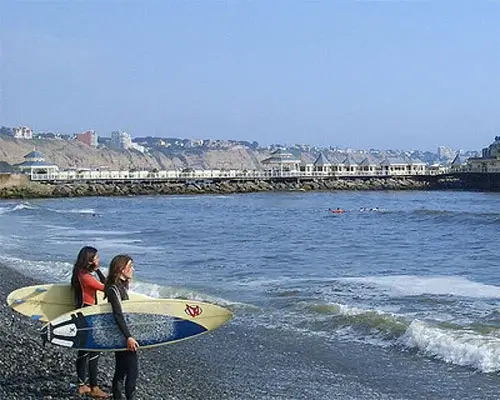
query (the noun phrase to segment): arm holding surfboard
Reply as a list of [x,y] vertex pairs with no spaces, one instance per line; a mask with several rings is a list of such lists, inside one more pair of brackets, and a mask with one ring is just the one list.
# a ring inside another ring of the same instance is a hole
[[123,335],[127,340],[127,347],[129,351],[136,351],[138,347],[137,343],[130,333],[128,327],[124,318],[121,304],[121,300],[122,300],[119,288],[115,284],[109,287],[107,293],[108,300],[111,305],[113,312],[114,319]]
[[132,258],[127,255],[117,255],[112,259],[109,270],[108,277],[105,284],[105,293],[111,305],[114,319],[121,332],[127,340],[127,351],[119,351],[115,352],[115,370],[112,383],[113,398],[118,399],[122,399],[122,389],[123,383],[125,380],[125,393],[127,399],[135,398],[136,387],[136,383],[138,376],[138,369],[137,350],[139,346],[137,342],[131,335],[124,317],[122,307],[121,300],[129,300],[128,291],[128,287],[134,271]]

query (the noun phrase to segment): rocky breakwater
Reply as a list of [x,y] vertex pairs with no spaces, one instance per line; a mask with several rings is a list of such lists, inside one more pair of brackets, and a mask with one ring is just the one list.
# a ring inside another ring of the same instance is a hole
[[414,179],[406,177],[396,178],[368,178],[346,179],[322,179],[266,180],[239,181],[229,180],[197,182],[156,182],[152,181],[132,182],[96,182],[53,184],[31,183],[20,185],[12,185],[0,188],[0,198],[9,199],[34,198],[100,196],[156,195],[195,194],[220,194],[283,191],[323,191],[346,190],[426,190],[438,188],[430,182],[424,179]]

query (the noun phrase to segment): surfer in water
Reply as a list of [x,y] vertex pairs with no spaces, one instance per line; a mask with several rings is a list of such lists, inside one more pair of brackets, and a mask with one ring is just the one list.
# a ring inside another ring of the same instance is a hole
[[136,400],[136,383],[138,375],[138,362],[137,351],[139,347],[138,343],[132,336],[123,315],[121,302],[129,299],[128,292],[129,285],[133,275],[134,270],[132,257],[125,255],[117,255],[112,260],[110,265],[108,277],[105,284],[105,295],[112,307],[114,319],[118,326],[126,341],[128,351],[119,351],[115,352],[115,370],[112,383],[112,389],[113,399],[121,400],[123,382],[125,379],[125,395],[127,400]]
[[[79,252],[72,271],[71,284],[74,290],[76,309],[97,304],[97,300],[96,291],[104,291],[104,286],[105,278],[99,268],[99,256],[96,248],[88,246],[84,246]],[[100,353],[96,352],[89,352],[80,350],[77,355],[76,366],[78,381],[78,391],[80,395],[89,395],[95,398],[107,399],[110,396],[99,388],[97,380],[98,362]],[[88,369],[89,384],[87,384],[87,371]],[[99,280],[92,275],[94,273],[97,275]]]

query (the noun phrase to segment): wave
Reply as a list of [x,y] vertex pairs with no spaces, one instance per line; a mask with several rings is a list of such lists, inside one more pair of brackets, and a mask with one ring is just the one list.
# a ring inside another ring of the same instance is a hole
[[0,207],[0,215],[6,213],[10,211],[12,209],[9,207]]
[[386,347],[390,345],[420,352],[424,355],[452,364],[474,368],[485,373],[500,371],[500,326],[493,324],[474,323],[465,326],[449,322],[413,319],[407,315],[402,315],[370,309],[365,309],[336,303],[334,304],[311,304],[307,306],[308,311],[319,315],[313,322],[307,321],[308,326],[318,330],[322,336],[329,332],[344,340],[359,341]]
[[338,279],[341,282],[368,285],[386,292],[390,297],[401,297],[427,295],[455,296],[473,298],[488,298],[495,299],[500,298],[500,287],[472,281],[462,276],[431,276],[405,275],[394,275],[390,276],[377,276],[342,278]]
[[28,260],[16,257],[0,256],[0,262],[1,262],[18,271],[27,276],[32,277],[43,282],[59,282],[64,281],[68,282],[70,278],[72,270],[72,263],[60,261],[46,261]]
[[4,214],[23,210],[34,210],[38,208],[38,207],[26,202],[22,203],[5,207],[0,207],[0,214]]
[[433,209],[428,209],[424,208],[422,209],[418,209],[411,211],[412,214],[421,215],[427,215],[431,216],[435,215],[442,216],[454,216],[458,215],[463,216],[468,216],[491,217],[500,217],[500,213],[492,211],[491,212],[485,211],[460,210],[455,210]]
[[131,286],[132,291],[150,296],[156,298],[168,298],[201,301],[219,305],[230,309],[247,308],[253,308],[253,307],[244,303],[231,301],[226,299],[214,296],[198,291],[176,287],[168,286],[164,286],[144,281],[134,280]]
[[52,231],[64,231],[64,235],[75,236],[112,236],[133,235],[143,233],[140,231],[130,231],[106,230],[84,229],[77,229],[73,227],[69,226],[58,225],[44,224],[42,226],[51,230]]
[[91,208],[75,209],[68,209],[66,210],[64,209],[44,208],[44,210],[53,212],[57,213],[68,214],[73,214],[94,215],[99,215],[96,211],[96,210]]
[[12,211],[14,211],[26,209],[33,210],[31,209],[35,209],[39,208],[35,206],[30,204],[31,203],[20,203],[22,204],[15,205],[12,209]]
[[46,207],[42,207],[32,204],[28,202],[23,202],[10,207],[0,207],[0,214],[19,211],[26,210],[36,210],[52,212],[64,214],[74,214],[91,215],[96,216],[94,215],[99,215],[96,210],[92,208],[74,209],[68,209],[66,210],[62,209],[58,209]]
[[403,346],[416,349],[427,355],[452,364],[472,367],[486,373],[496,372],[500,370],[500,337],[496,336],[493,331],[491,334],[481,334],[475,331],[463,330],[456,330],[444,329],[439,327],[431,326],[421,321],[414,320],[399,341]]
[[[0,256],[0,262],[3,263],[27,276],[32,277],[45,283],[69,283],[72,272],[73,263],[60,261],[39,261],[29,260],[13,257]],[[244,303],[230,301],[223,298],[212,296],[205,293],[199,292],[193,290],[175,287],[164,286],[144,281],[139,278],[134,280],[131,286],[132,291],[150,296],[156,298],[169,298],[201,301],[219,305],[233,310],[240,309],[251,308],[251,306]],[[107,268],[101,268],[106,276],[107,274]]]

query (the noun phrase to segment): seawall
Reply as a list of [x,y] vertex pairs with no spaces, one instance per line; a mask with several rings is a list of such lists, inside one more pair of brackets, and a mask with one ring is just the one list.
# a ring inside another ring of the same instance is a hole
[[420,177],[379,177],[320,179],[289,179],[237,181],[233,180],[169,182],[144,181],[140,182],[99,182],[61,183],[57,184],[26,182],[20,181],[19,185],[0,186],[0,198],[8,199],[98,196],[160,195],[189,194],[219,194],[286,191],[324,191],[347,190],[420,190],[457,189],[456,182],[452,180],[448,181],[439,180],[434,177],[418,176]]
[[19,174],[1,173],[0,174],[0,190],[5,188],[12,187],[24,187],[28,186],[30,182],[28,176]]

